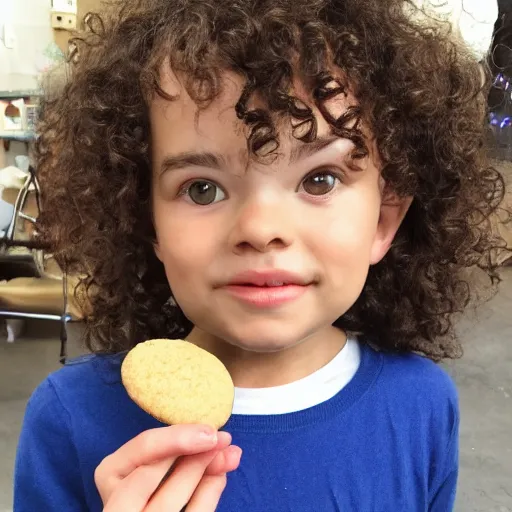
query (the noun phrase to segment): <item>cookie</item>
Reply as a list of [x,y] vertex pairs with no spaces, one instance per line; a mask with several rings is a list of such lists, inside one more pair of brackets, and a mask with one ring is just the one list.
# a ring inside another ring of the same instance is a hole
[[231,377],[222,362],[209,352],[183,340],[155,339],[136,345],[127,355],[123,362],[121,370],[122,380],[128,394],[135,403],[153,417],[166,424],[208,424],[218,429],[224,425],[231,415],[234,397],[234,387]]

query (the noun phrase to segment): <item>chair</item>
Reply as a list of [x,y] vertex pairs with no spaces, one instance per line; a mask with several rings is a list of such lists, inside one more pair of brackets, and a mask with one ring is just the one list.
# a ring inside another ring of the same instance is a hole
[[[0,267],[4,282],[0,284],[0,316],[9,319],[39,319],[59,322],[61,326],[60,333],[60,361],[64,364],[67,354],[67,322],[83,320],[83,314],[73,299],[77,280],[69,280],[65,272],[62,272],[51,256],[38,249],[26,249],[21,241],[16,246],[16,237],[18,233],[18,222],[22,220],[34,225],[40,211],[40,191],[34,169],[30,167],[27,178],[17,195],[11,222],[5,233],[0,254]],[[37,216],[25,214],[24,209],[30,193],[34,193]]]

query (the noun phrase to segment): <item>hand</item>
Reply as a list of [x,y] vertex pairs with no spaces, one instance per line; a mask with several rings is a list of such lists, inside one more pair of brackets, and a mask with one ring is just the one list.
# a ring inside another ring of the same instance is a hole
[[[176,425],[146,431],[125,444],[115,452],[104,459],[97,468],[95,474],[95,481],[104,506],[104,512],[179,512],[184,509],[188,512],[214,512],[226,483],[226,473],[237,468],[240,461],[241,449],[231,445],[231,436],[225,432],[217,432],[207,426],[195,425]],[[154,496],[152,496],[165,474],[178,457],[180,458],[170,476]]]

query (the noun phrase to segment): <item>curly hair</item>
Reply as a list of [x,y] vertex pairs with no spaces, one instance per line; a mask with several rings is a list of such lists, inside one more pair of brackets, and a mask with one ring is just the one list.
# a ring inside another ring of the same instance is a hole
[[[454,332],[453,315],[467,307],[471,288],[463,270],[477,264],[492,277],[497,277],[491,254],[505,243],[489,229],[490,219],[503,201],[505,180],[486,160],[482,72],[466,48],[441,25],[425,21],[409,0],[115,0],[100,15],[87,15],[83,32],[73,40],[70,55],[71,73],[60,95],[42,101],[36,155],[43,194],[39,233],[66,271],[83,275],[77,294],[89,310],[87,346],[95,352],[120,352],[150,337],[184,337],[193,327],[174,300],[161,263],[155,256],[150,194],[151,184],[150,137],[148,104],[156,94],[166,97],[159,84],[159,72],[164,61],[187,76],[186,87],[201,109],[219,94],[221,71],[230,70],[246,79],[236,110],[238,117],[249,126],[248,151],[265,158],[280,142],[272,119],[288,115],[299,128],[297,137],[307,142],[316,138],[316,127],[311,108],[289,95],[294,73],[299,77],[336,135],[354,140],[356,159],[368,153],[360,128],[367,125],[375,138],[385,182],[396,194],[415,198],[388,254],[372,268],[358,301],[334,325],[364,335],[383,350],[419,352],[435,360],[459,356],[462,348]],[[344,94],[348,87],[359,104],[335,119],[325,106],[334,94]],[[248,100],[256,91],[266,107],[249,111]],[[330,74],[334,66],[346,77],[346,84]]]

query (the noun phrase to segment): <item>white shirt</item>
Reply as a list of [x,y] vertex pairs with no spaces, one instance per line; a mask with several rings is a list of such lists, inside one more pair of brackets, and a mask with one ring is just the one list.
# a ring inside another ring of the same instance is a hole
[[266,388],[235,388],[235,396],[233,410],[233,414],[254,415],[265,415],[290,413],[306,409],[327,401],[334,396],[349,383],[359,368],[361,356],[359,343],[354,339],[349,338],[340,352],[326,365],[310,375],[297,381],[284,385]]

